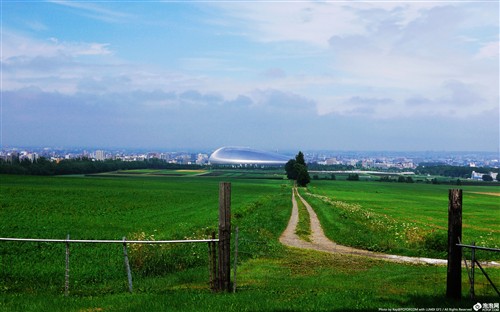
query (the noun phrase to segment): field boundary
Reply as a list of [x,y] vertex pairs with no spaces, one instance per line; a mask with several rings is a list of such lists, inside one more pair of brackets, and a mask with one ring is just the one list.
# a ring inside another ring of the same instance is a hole
[[92,243],[115,244],[122,244],[125,242],[129,244],[151,244],[190,243],[213,242],[219,242],[219,239],[211,239],[189,240],[160,240],[156,241],[150,240],[85,240],[63,239],[46,239],[24,238],[0,238],[0,241],[7,241],[30,242],[37,242],[60,243]]
[[129,262],[127,247],[128,244],[146,244],[150,245],[155,244],[171,244],[208,243],[210,282],[212,289],[215,289],[216,277],[215,267],[216,265],[215,244],[221,240],[214,238],[210,239],[188,240],[160,240],[156,241],[152,240],[126,240],[126,236],[121,240],[87,240],[69,239],[69,233],[66,239],[51,239],[29,238],[0,238],[0,241],[23,242],[64,243],[66,247],[65,261],[66,263],[65,272],[65,296],[69,296],[70,248],[71,244],[123,244],[123,251],[124,263],[127,275],[129,293],[133,293],[132,273]]

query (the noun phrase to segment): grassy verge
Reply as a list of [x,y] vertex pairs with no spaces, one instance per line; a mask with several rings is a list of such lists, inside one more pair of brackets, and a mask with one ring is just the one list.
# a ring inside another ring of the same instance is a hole
[[[440,258],[446,257],[447,239],[448,187],[440,185],[402,184],[390,184],[362,182],[319,181],[309,188],[310,194],[304,193],[306,199],[314,207],[323,226],[326,235],[331,239],[342,244],[377,251],[413,256],[422,256]],[[475,241],[478,245],[496,248],[500,247],[500,208],[498,204],[498,197],[473,193],[485,191],[482,187],[464,187],[463,228],[463,242]],[[499,259],[499,254],[482,252],[480,256],[483,259]]]
[[293,191],[297,193],[295,193],[295,197],[297,202],[298,210],[298,221],[297,226],[295,232],[296,235],[303,240],[309,242],[311,242],[311,237],[310,239],[311,231],[310,220],[310,216],[305,206],[299,198],[298,195],[297,191]]

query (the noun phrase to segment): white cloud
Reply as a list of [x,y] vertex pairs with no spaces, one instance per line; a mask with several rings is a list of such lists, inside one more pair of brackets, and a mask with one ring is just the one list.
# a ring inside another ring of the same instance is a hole
[[97,93],[110,92],[120,92],[138,89],[146,90],[163,89],[185,90],[191,88],[200,86],[204,80],[198,77],[167,71],[156,67],[140,64],[131,63],[116,57],[110,43],[88,42],[72,42],[64,41],[54,38],[43,40],[33,38],[24,34],[12,31],[4,27],[2,31],[3,39],[2,44],[3,90],[15,90],[30,86],[35,86],[47,91],[55,91],[65,93],[76,93],[84,86],[89,86],[89,82],[93,81],[94,86],[101,85],[93,91]]
[[23,34],[12,31],[4,27],[2,31],[2,46],[3,90],[9,90],[18,89],[29,86],[36,86],[47,91],[70,92],[76,92],[76,87],[80,80],[97,75],[106,75],[117,61],[113,56],[113,52],[108,43],[85,42],[73,42],[61,41],[55,38],[43,40],[36,39]]
[[476,53],[476,58],[481,59],[485,58],[487,59],[491,58],[496,59],[498,59],[500,54],[500,44],[499,40],[494,42],[488,42],[481,46],[477,54]]
[[92,43],[88,44],[84,44],[84,45],[80,44],[73,47],[75,49],[74,54],[77,55],[109,55],[113,53],[108,47],[110,46],[109,44],[97,43]]
[[96,4],[95,2],[67,1],[68,0],[49,0],[47,1],[54,4],[61,5],[73,9],[75,13],[90,18],[110,23],[114,23],[126,21],[130,20],[133,16],[127,13],[124,13],[117,10],[112,10]]
[[[306,103],[320,115],[368,116],[374,119],[429,115],[452,116],[462,117],[479,114],[498,106],[498,39],[476,34],[483,28],[498,28],[498,22],[491,13],[484,13],[481,20],[470,12],[492,11],[477,5],[443,2],[309,2],[218,2],[207,4],[220,10],[223,14],[219,21],[233,34],[238,34],[258,46],[256,55],[250,55],[255,51],[239,51],[234,47],[223,53],[191,51],[176,61],[177,72],[164,67],[127,61],[118,58],[119,52],[108,42],[63,41],[56,38],[40,40],[3,28],[4,89],[18,89],[29,86],[36,86],[46,91],[55,91],[64,93],[93,92],[100,95],[136,91],[151,92],[155,90],[179,94],[191,90],[206,94],[218,94],[227,99],[242,96],[273,110],[285,113],[293,103]],[[55,1],[82,14],[90,14],[117,21],[128,16],[94,3]],[[291,105],[276,105],[275,100],[283,104],[287,98]],[[446,84],[451,81],[459,82],[456,88]],[[465,98],[469,100],[469,105],[458,105]],[[461,87],[469,93],[458,94]]]
[[38,32],[43,31],[47,31],[49,28],[45,24],[38,21],[32,20],[28,20],[30,21],[25,21],[25,23],[28,28]]
[[267,42],[274,41],[296,41],[322,47],[327,49],[329,40],[333,36],[346,36],[366,34],[373,25],[374,20],[390,17],[398,26],[403,27],[420,17],[422,10],[439,6],[442,4],[430,2],[406,2],[396,1],[374,2],[325,2],[309,1],[287,2],[216,2],[211,5],[219,8],[226,14],[220,22],[228,26],[237,26],[245,31],[239,33],[250,37],[254,40]]
[[[422,115],[417,118],[372,119],[365,111],[352,111],[350,116],[338,116],[334,115],[318,116],[306,108],[312,103],[298,95],[272,90],[257,91],[249,95],[241,95],[233,99],[194,90],[181,93],[171,93],[162,91],[109,93],[98,95],[91,92],[70,95],[30,88],[16,91],[8,91],[3,94],[4,144],[59,145],[75,145],[162,148],[174,147],[209,148],[225,145],[247,145],[265,148],[284,148],[380,150],[386,149],[411,150],[447,149],[462,150],[494,150],[494,142],[498,142],[498,133],[495,124],[498,114],[498,107],[479,115],[470,122],[458,122],[454,119],[445,119],[430,115]],[[391,104],[391,98],[346,98],[346,104],[355,106],[380,107]],[[432,105],[435,99],[415,99],[409,105]],[[278,114],[280,105],[288,108],[291,104],[293,108],[287,110],[288,114]],[[262,105],[271,100],[273,107]],[[211,101],[216,105],[205,105]],[[258,99],[261,103],[254,103]]]
[[[376,27],[366,36],[332,38],[331,43],[338,58],[332,67],[351,76],[353,83],[372,88],[371,96],[382,96],[388,93],[395,100],[393,105],[387,106],[383,109],[378,108],[372,112],[375,117],[382,118],[428,114],[433,115],[463,117],[480,114],[493,108],[498,105],[498,63],[492,60],[478,62],[471,47],[480,44],[480,40],[464,44],[457,34],[461,33],[461,17],[466,16],[467,9],[450,6],[444,6],[423,11],[418,18],[402,27],[380,22],[380,27]],[[474,94],[481,94],[481,99],[455,95],[459,91],[454,89],[452,96],[447,82],[452,80],[463,81],[461,86],[474,91]],[[419,94],[423,97],[432,98],[432,105],[411,109],[403,104],[413,94]],[[351,112],[337,104],[332,104],[330,111]],[[488,45],[481,56],[492,55],[494,47]],[[459,105],[466,97],[470,106]],[[495,21],[490,21],[490,27],[494,25]]]
[[22,56],[25,57],[51,57],[61,55],[75,57],[81,55],[109,55],[113,54],[109,43],[84,42],[66,41],[61,41],[53,37],[42,40],[36,39],[11,30],[4,26],[2,29],[2,61],[8,61],[9,58]]
[[298,41],[325,48],[328,46],[328,39],[333,35],[339,33],[353,34],[363,32],[363,26],[356,23],[356,15],[344,9],[339,5],[329,5],[324,3],[312,2],[238,2],[234,3],[212,3],[227,14],[231,18],[230,22],[242,27],[245,35],[254,40],[263,42],[282,41]]
[[[304,62],[303,73],[298,74],[285,66],[279,66],[287,75],[282,79],[265,81],[268,87],[297,92],[316,101],[319,114],[330,113],[348,115],[364,113],[374,118],[397,118],[403,116],[421,115],[460,116],[476,115],[492,109],[498,105],[498,41],[492,42],[488,33],[496,32],[495,41],[498,37],[498,3],[422,2],[389,1],[379,2],[330,2],[324,3],[301,1],[300,2],[226,3],[212,4],[223,11],[225,22],[231,30],[255,41],[270,44],[282,44],[286,42],[297,42],[296,48],[275,56],[276,60],[282,60],[291,55],[303,55],[296,58],[296,63]],[[463,87],[478,96],[467,106],[458,103],[462,98],[445,83],[450,81],[460,81]],[[390,97],[391,103],[367,107],[348,100],[353,98],[377,99]],[[405,102],[415,96],[432,99],[432,105],[409,109]],[[307,65],[313,57],[324,63],[323,71],[308,69]],[[304,51],[310,50],[313,46],[319,57],[313,56],[306,58]]]

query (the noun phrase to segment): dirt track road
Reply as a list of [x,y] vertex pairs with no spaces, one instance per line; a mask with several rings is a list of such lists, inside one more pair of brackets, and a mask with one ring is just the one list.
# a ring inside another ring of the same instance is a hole
[[[439,259],[424,258],[400,256],[373,252],[340,245],[332,241],[325,236],[322,228],[316,214],[310,205],[297,193],[297,195],[305,206],[310,216],[311,226],[311,242],[307,242],[301,239],[294,233],[298,222],[298,210],[295,187],[292,191],[292,213],[287,227],[279,239],[281,243],[287,246],[305,249],[310,249],[332,253],[356,255],[402,263],[424,264],[441,265],[447,265],[447,260]],[[489,265],[498,266],[499,264],[495,262],[490,262]]]

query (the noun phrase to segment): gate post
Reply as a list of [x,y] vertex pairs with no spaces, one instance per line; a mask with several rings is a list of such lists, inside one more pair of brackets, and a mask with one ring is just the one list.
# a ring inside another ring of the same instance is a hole
[[218,271],[218,289],[222,291],[230,291],[230,247],[231,225],[231,214],[230,210],[231,202],[231,183],[225,182],[220,182],[219,189],[219,253],[218,262],[219,266]]
[[461,241],[462,231],[462,189],[450,189],[449,192],[448,219],[448,254],[447,277],[447,285],[446,296],[450,298],[459,299],[461,298],[461,247],[456,246]]

